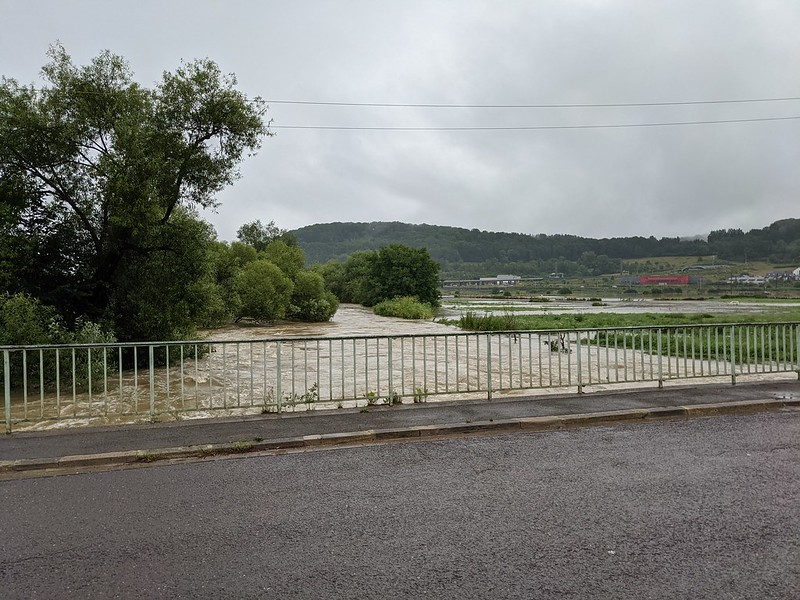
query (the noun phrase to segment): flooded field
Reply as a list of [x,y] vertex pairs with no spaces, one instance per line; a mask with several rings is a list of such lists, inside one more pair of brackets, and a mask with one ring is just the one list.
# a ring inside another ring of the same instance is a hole
[[662,300],[646,298],[626,299],[601,299],[602,306],[593,306],[593,302],[588,300],[566,300],[562,298],[554,297],[545,302],[530,302],[526,300],[496,299],[466,300],[452,299],[444,303],[443,310],[445,315],[450,318],[455,318],[468,311],[501,313],[511,311],[520,314],[594,314],[598,313],[639,314],[654,313],[671,314],[694,313],[718,315],[725,314],[766,314],[788,308],[800,306],[799,302],[785,301],[757,302],[753,301],[722,301],[702,300],[698,301],[680,300]]
[[[632,385],[655,385],[661,381],[716,377],[730,378],[734,368],[745,374],[774,374],[792,370],[796,358],[796,329],[753,329],[739,335],[734,348],[725,329],[709,327],[698,337],[690,330],[662,340],[654,329],[648,339],[634,340],[624,336],[601,340],[597,333],[575,332],[562,337],[555,334],[469,334],[435,321],[411,321],[376,316],[364,306],[342,305],[331,322],[314,324],[282,324],[266,327],[231,326],[204,332],[203,343],[155,348],[155,352],[165,352],[171,366],[150,368],[146,359],[133,370],[105,369],[108,355],[92,349],[88,363],[104,361],[103,381],[95,377],[89,392],[77,390],[66,378],[58,392],[15,391],[12,407],[15,430],[274,412],[364,407],[373,404],[404,403],[499,395],[595,390]],[[756,313],[779,309],[780,303],[741,303],[637,301],[609,301],[602,308],[585,301],[555,300],[544,305],[549,312],[655,312]],[[444,314],[453,318],[466,311],[535,311],[544,308],[540,303],[484,300],[471,302],[445,302]],[[739,365],[734,355],[750,356],[755,351],[758,365]]]

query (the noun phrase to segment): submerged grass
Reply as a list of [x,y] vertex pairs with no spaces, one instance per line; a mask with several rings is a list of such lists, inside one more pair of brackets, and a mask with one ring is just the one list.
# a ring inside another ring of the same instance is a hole
[[[644,314],[569,314],[534,316],[525,316],[511,313],[501,314],[485,314],[467,313],[453,323],[469,331],[559,331],[578,330],[586,333],[569,334],[565,345],[563,332],[558,339],[545,334],[552,351],[572,352],[570,345],[579,340],[584,345],[656,354],[660,351],[664,355],[676,358],[711,360],[734,360],[738,363],[796,363],[795,341],[799,333],[800,309],[757,314],[729,314],[721,315],[681,313],[661,314],[652,313]],[[748,326],[742,327],[726,327],[734,323]],[[768,326],[775,323],[786,323],[775,327]],[[710,326],[698,328],[698,324]]]
[[510,313],[498,314],[482,314],[467,312],[458,319],[449,322],[465,330],[472,331],[554,330],[569,329],[619,328],[640,326],[649,327],[661,327],[705,324],[709,325],[737,323],[767,323],[800,321],[800,308],[755,314],[751,313],[714,315],[703,313],[657,313],[625,314],[603,313],[522,315]]

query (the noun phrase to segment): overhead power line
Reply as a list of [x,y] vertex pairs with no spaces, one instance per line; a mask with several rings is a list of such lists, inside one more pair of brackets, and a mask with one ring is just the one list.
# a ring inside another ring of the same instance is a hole
[[444,127],[404,127],[382,126],[338,126],[316,125],[270,125],[270,129],[313,130],[368,131],[418,131],[422,132],[449,131],[514,131],[547,130],[594,129],[608,129],[683,126],[779,121],[800,120],[800,115],[796,116],[772,117],[741,119],[707,120],[690,121],[617,124],[552,125],[516,126],[466,126]]
[[282,100],[278,99],[264,100],[269,104],[281,104],[327,106],[356,107],[414,108],[465,108],[478,109],[485,108],[492,109],[501,108],[505,109],[526,108],[581,108],[675,106],[737,104],[798,101],[800,97],[776,97],[770,98],[735,99],[649,102],[603,103],[564,103],[542,104],[447,104],[425,103],[385,103],[363,102],[318,101],[296,100]]

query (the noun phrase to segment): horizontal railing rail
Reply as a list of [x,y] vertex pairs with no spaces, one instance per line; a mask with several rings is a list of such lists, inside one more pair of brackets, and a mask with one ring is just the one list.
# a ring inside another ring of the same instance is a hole
[[1,346],[6,432],[11,432],[14,425],[62,419],[107,422],[128,422],[171,414],[230,412],[277,412],[424,401],[434,397],[481,395],[491,399],[494,393],[554,388],[574,388],[580,393],[588,386],[652,382],[661,387],[665,381],[727,376],[735,384],[738,377],[796,372],[800,378],[800,322],[571,329],[561,330],[325,337],[278,337],[258,340],[159,342],[32,346]]

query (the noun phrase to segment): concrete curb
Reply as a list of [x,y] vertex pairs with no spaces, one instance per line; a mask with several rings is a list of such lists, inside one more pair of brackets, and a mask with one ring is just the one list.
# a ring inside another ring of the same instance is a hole
[[490,434],[552,430],[561,428],[593,426],[623,421],[648,420],[664,418],[687,418],[775,411],[785,408],[800,408],[800,399],[765,399],[749,401],[740,401],[683,406],[596,412],[560,416],[526,417],[455,424],[414,426],[402,428],[308,435],[290,438],[153,449],[103,453],[88,455],[73,455],[55,458],[22,459],[10,461],[0,461],[0,476],[36,471],[56,470],[60,471],[90,467],[104,466],[108,467],[150,463],[158,461],[177,459],[200,459],[214,456],[308,448],[318,448],[413,439],[453,437],[474,434]]

